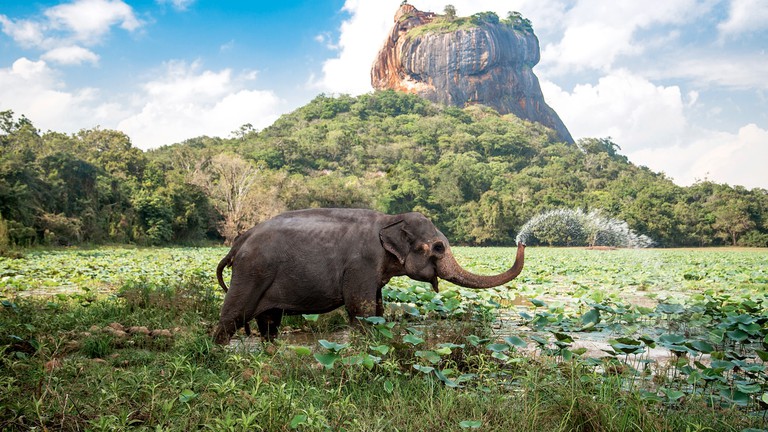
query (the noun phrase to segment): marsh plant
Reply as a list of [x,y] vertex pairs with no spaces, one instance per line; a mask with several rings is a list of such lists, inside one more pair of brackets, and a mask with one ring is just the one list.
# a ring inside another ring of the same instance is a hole
[[598,210],[593,210],[587,213],[580,209],[556,209],[533,217],[522,227],[515,241],[527,244],[545,244],[551,246],[601,246],[631,248],[646,248],[655,244],[651,238],[633,231],[626,222],[608,217]]
[[[573,248],[537,248],[524,277],[504,289],[489,291],[464,290],[444,282],[438,294],[427,284],[396,277],[384,291],[385,316],[360,319],[360,330],[342,329],[347,317],[330,314],[296,316],[274,344],[237,334],[243,343],[223,348],[212,343],[211,334],[222,301],[212,271],[222,250],[172,249],[133,252],[133,265],[105,249],[83,255],[67,250],[68,261],[92,264],[87,291],[47,296],[27,295],[16,275],[39,274],[42,283],[79,285],[83,276],[62,270],[60,261],[32,254],[23,263],[0,259],[0,322],[0,430],[142,430],[387,431],[391,430],[640,431],[731,431],[764,430],[768,422],[768,302],[764,251],[624,250],[609,254]],[[508,264],[511,248],[457,248],[463,262],[479,271],[493,271]],[[136,277],[119,283],[110,295],[96,295],[100,285],[117,280],[120,270]],[[638,286],[658,301],[644,306],[635,304]],[[145,263],[148,252],[162,257],[156,271]],[[603,340],[600,350],[586,350],[583,341]],[[508,293],[526,301],[512,304],[500,297]],[[644,257],[653,254],[662,265],[649,267]],[[501,328],[500,304],[506,303],[505,323]],[[663,348],[668,355],[656,358],[650,351]],[[151,334],[156,329],[169,329],[169,335]],[[112,256],[100,263],[96,255]]]

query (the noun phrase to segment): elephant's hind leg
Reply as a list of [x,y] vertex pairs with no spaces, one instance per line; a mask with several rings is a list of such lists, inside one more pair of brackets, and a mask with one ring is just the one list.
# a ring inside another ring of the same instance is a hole
[[271,341],[275,339],[278,333],[282,318],[284,312],[280,309],[271,309],[260,314],[256,319],[261,337],[266,341]]
[[272,278],[257,278],[241,276],[233,271],[232,282],[229,290],[225,296],[221,311],[219,324],[214,335],[215,342],[219,344],[227,344],[231,338],[237,331],[240,327],[245,327],[247,332],[250,333],[250,327],[248,323],[254,318],[255,312],[259,301],[272,282]]
[[226,319],[222,318],[216,328],[214,332],[213,338],[215,343],[222,345],[228,344],[231,338],[242,324],[242,320],[238,320],[237,318],[230,319]]

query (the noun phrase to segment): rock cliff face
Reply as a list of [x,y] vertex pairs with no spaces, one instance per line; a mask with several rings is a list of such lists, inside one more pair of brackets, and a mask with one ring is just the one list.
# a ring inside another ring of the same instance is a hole
[[492,107],[502,114],[512,113],[521,118],[540,123],[555,130],[563,141],[573,144],[573,139],[555,111],[545,103],[539,83],[532,69],[540,60],[539,42],[530,27],[514,26],[509,22],[490,19],[462,19],[462,25],[452,24],[458,29],[452,30],[445,17],[419,11],[409,4],[403,4],[395,15],[395,23],[370,72],[374,89],[390,89],[417,94],[434,102],[462,107],[471,104],[482,104]]

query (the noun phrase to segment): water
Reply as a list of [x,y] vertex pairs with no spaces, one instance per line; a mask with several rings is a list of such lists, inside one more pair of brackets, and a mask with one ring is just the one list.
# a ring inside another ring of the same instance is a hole
[[557,209],[534,216],[523,226],[516,238],[517,243],[530,244],[547,244],[553,246],[603,246],[633,248],[645,248],[654,245],[653,240],[644,235],[638,234],[631,230],[626,222],[604,216],[601,212],[596,210],[586,213],[580,209]]
[[[526,326],[521,319],[517,312],[522,311],[530,313],[532,304],[523,297],[517,297],[512,306],[501,310],[499,315],[495,321],[489,324],[491,328],[491,340],[498,341],[508,336],[519,336],[529,341],[531,334],[547,339],[550,335],[548,331],[536,331]],[[329,332],[317,332],[309,330],[283,330],[278,337],[282,343],[289,346],[296,345],[309,347],[313,352],[324,351],[318,347],[318,340],[324,339],[339,343],[346,343],[350,342],[352,332],[360,331],[349,326]],[[568,333],[575,340],[570,345],[569,349],[574,350],[581,348],[586,348],[586,352],[581,358],[600,358],[606,356],[606,351],[612,351],[610,340],[618,337],[616,333],[605,330],[596,332]],[[277,348],[264,344],[261,338],[256,334],[249,337],[239,334],[230,341],[228,349],[234,352],[259,352],[265,349],[273,351]],[[648,348],[641,356],[628,356],[626,360],[643,358],[653,361],[656,369],[661,368],[668,361],[677,357],[665,347]],[[533,342],[529,342],[529,346],[521,350],[522,354],[535,355],[538,350]],[[412,327],[424,327],[432,325],[430,321]]]

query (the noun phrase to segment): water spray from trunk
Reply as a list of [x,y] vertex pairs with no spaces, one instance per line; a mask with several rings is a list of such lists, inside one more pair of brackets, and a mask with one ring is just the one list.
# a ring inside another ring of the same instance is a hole
[[546,244],[552,246],[604,246],[634,248],[645,248],[654,245],[653,240],[644,235],[638,234],[631,230],[626,222],[604,216],[601,212],[596,210],[586,213],[582,210],[557,209],[534,216],[524,225],[517,236],[516,241],[526,244]]

